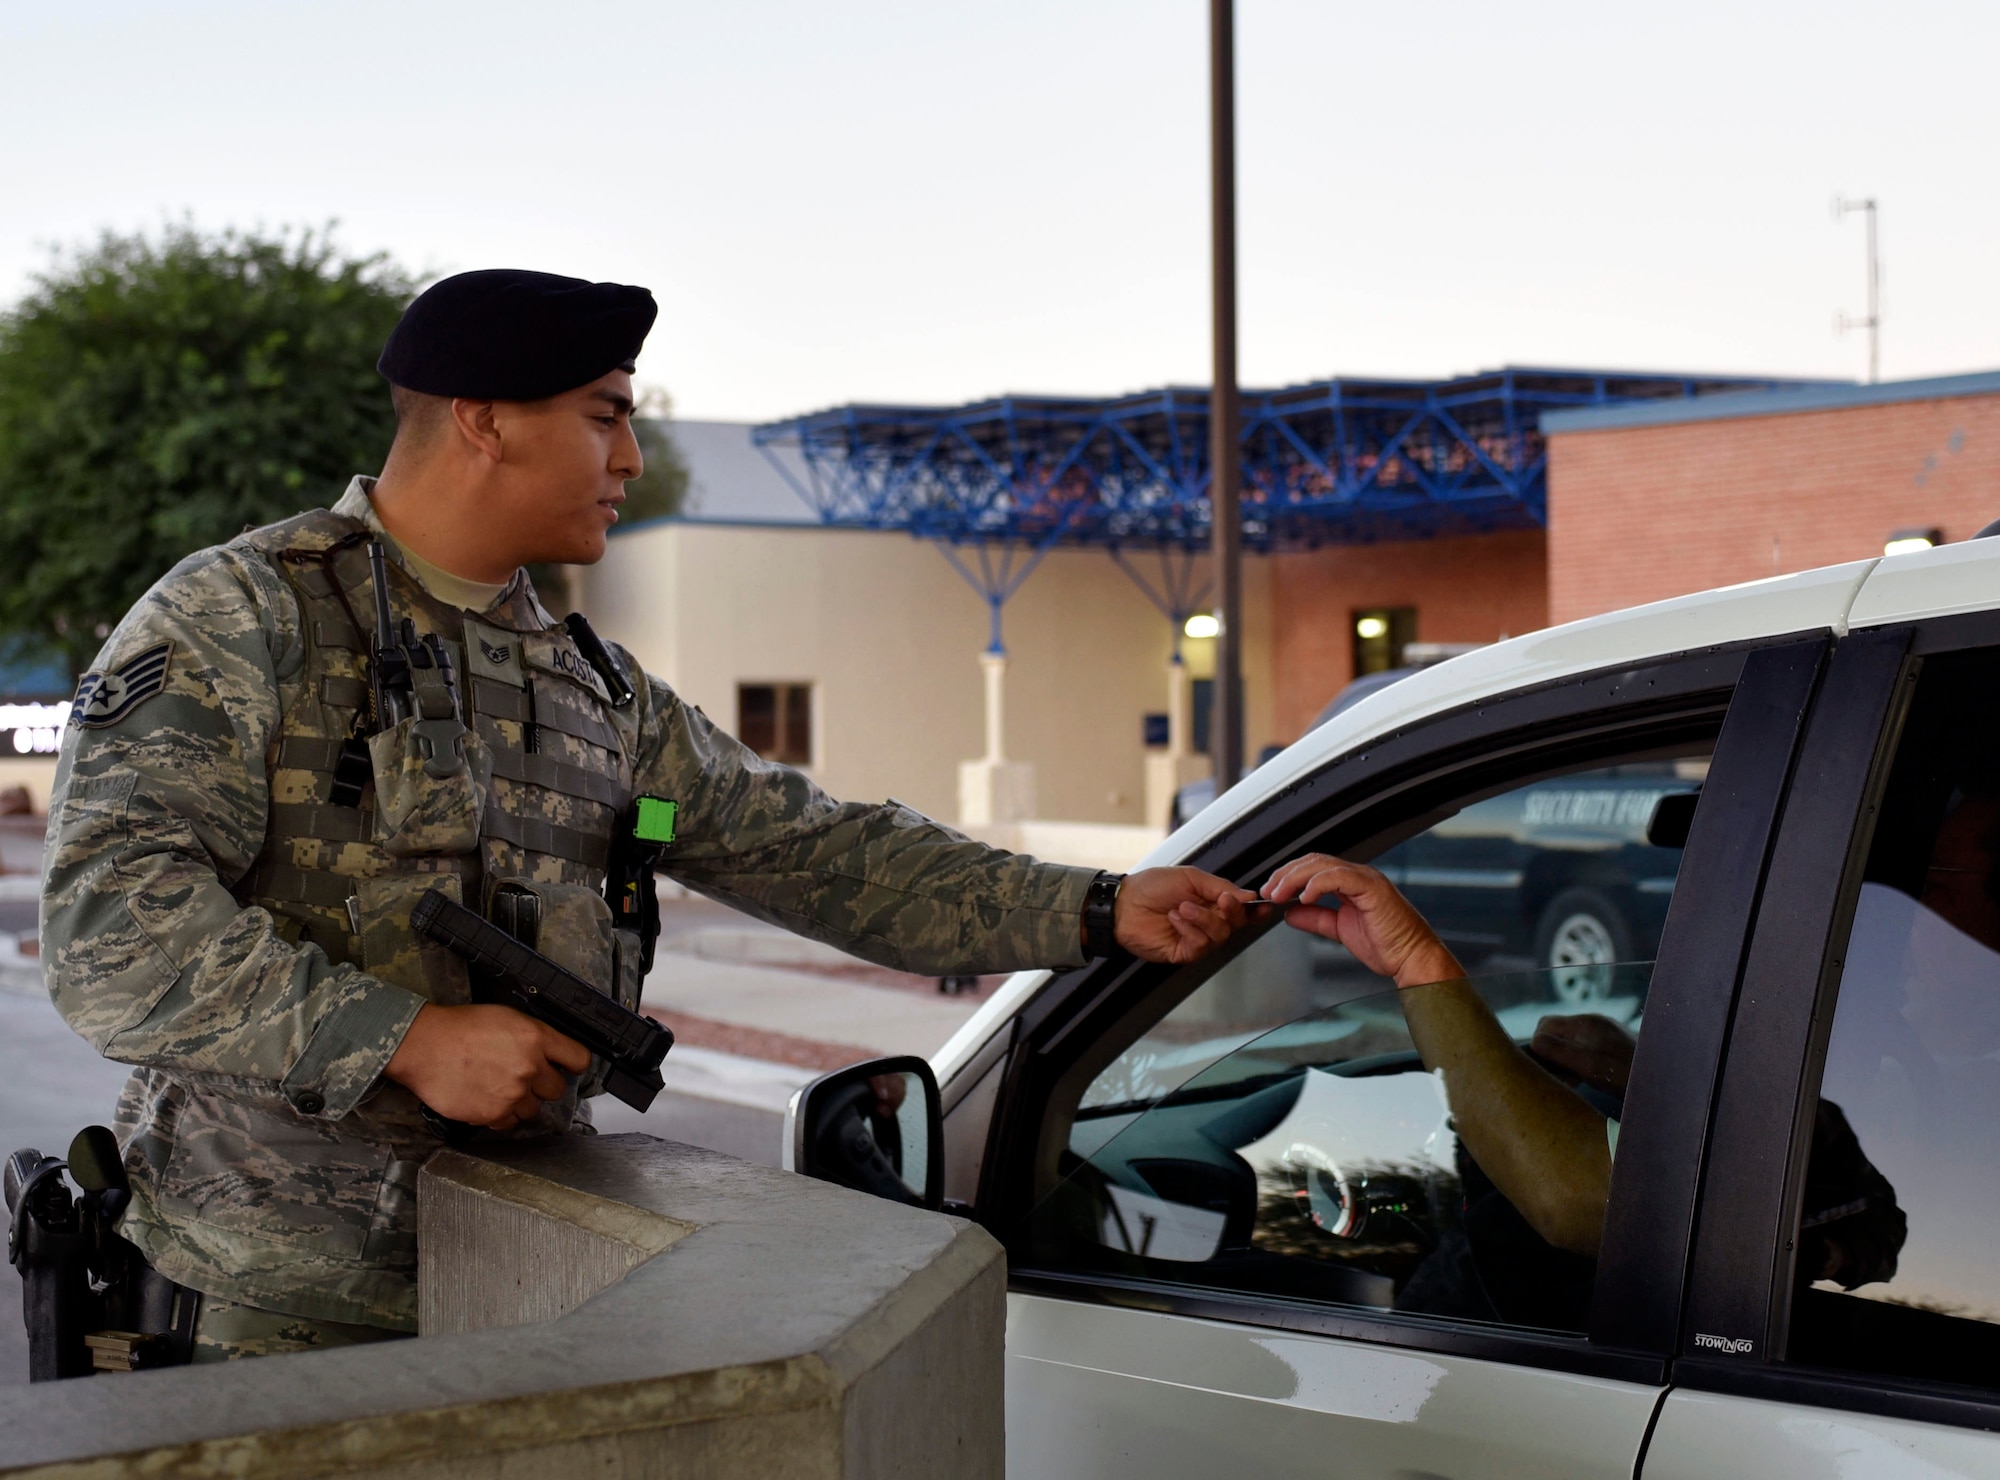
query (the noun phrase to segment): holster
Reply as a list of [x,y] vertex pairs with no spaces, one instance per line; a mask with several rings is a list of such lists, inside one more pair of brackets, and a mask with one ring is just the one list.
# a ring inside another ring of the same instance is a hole
[[9,1256],[21,1276],[31,1382],[189,1363],[201,1295],[154,1271],[135,1246],[114,1230],[129,1199],[129,1189],[93,1190],[73,1198],[63,1180],[65,1162],[27,1149],[9,1158],[6,1190],[9,1213]]

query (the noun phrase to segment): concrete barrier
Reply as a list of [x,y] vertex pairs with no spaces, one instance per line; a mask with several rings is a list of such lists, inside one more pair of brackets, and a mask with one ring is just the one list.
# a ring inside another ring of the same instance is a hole
[[645,1135],[530,1142],[479,1157],[441,1152],[421,1174],[422,1339],[223,1365],[93,1378],[0,1391],[0,1474],[77,1480],[140,1477],[384,1475],[409,1480],[560,1476],[653,1477],[963,1477],[998,1480],[1004,1469],[1001,1392],[1005,1270],[1000,1247],[978,1227]]

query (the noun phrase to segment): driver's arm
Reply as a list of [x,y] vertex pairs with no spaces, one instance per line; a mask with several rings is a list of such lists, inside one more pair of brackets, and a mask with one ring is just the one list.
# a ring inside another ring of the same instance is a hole
[[1279,869],[1262,889],[1266,898],[1289,904],[1287,924],[1344,944],[1367,968],[1394,979],[1414,1042],[1426,1067],[1443,1074],[1456,1132],[1483,1171],[1544,1239],[1559,1248],[1594,1257],[1601,1239],[1612,1165],[1604,1117],[1524,1055],[1467,981],[1463,969],[1423,918],[1379,871],[1324,855],[1307,855]]

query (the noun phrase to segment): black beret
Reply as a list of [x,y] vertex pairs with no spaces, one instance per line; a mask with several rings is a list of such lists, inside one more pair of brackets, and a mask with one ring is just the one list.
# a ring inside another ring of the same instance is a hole
[[387,340],[377,368],[392,385],[428,395],[514,401],[539,400],[581,387],[616,369],[631,371],[658,309],[647,289],[522,270],[496,269],[461,273],[432,284],[409,305]]

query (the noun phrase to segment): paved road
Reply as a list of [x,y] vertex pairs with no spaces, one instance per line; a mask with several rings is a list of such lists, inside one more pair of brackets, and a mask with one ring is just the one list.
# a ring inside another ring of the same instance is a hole
[[[0,1157],[26,1145],[60,1156],[77,1130],[88,1123],[109,1121],[126,1068],[103,1060],[67,1027],[44,998],[0,993]],[[606,1133],[635,1130],[706,1147],[769,1165],[778,1164],[781,1121],[775,1089],[737,1097],[762,1100],[749,1104],[664,1092],[645,1116],[607,1098],[594,1102],[597,1125]],[[18,1277],[10,1266],[0,1266],[0,1386],[26,1382],[26,1343],[21,1321]]]

